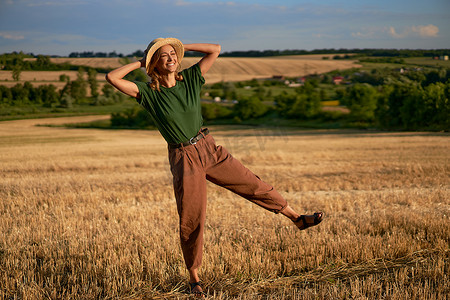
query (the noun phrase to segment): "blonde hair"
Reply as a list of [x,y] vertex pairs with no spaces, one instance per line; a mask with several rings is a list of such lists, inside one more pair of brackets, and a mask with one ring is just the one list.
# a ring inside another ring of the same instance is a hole
[[[161,76],[156,67],[155,67],[161,55],[161,48],[158,48],[152,56],[149,65],[148,63],[147,73],[149,76],[151,80],[149,84],[152,89],[155,90],[160,91],[160,80]],[[178,81],[182,81],[183,77],[180,73],[181,69],[180,62],[177,61],[178,64],[176,72],[175,79]]]

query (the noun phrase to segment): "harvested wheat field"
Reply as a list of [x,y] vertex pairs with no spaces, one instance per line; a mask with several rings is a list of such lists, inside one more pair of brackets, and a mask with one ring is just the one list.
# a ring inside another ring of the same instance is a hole
[[[211,127],[216,140],[264,180],[274,185],[296,210],[305,214],[323,209],[326,219],[318,226],[301,232],[283,216],[270,213],[225,190],[210,184],[208,188],[209,195],[203,266],[199,273],[211,299],[448,299],[449,291],[450,138],[447,133],[396,133],[357,131],[310,131],[237,127]],[[93,120],[100,117],[79,117],[73,118],[30,120],[0,122],[0,299],[148,299],[187,298],[188,283],[178,239],[178,220],[169,171],[166,144],[156,131],[109,131],[38,127],[34,124],[65,123]]]
[[[272,78],[274,76],[296,77],[309,75],[326,73],[335,70],[341,70],[360,67],[360,65],[355,64],[355,61],[349,60],[321,60],[315,55],[309,55],[305,56],[299,55],[298,56],[276,57],[252,58],[241,58],[219,57],[205,76],[205,80],[208,84],[224,81],[242,81],[256,79]],[[184,68],[197,62],[200,58],[187,57],[183,59],[182,66]]]

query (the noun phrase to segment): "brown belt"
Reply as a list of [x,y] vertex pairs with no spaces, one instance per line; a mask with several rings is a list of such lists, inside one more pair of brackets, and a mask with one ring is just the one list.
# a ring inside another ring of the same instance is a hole
[[194,145],[205,136],[210,133],[208,128],[204,128],[196,135],[187,141],[182,143],[174,144],[168,144],[169,149],[173,149],[182,147],[183,146],[187,146]]

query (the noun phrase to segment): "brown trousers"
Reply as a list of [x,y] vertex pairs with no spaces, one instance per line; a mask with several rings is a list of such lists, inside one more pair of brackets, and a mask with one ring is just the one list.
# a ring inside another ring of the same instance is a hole
[[274,213],[279,213],[287,206],[287,202],[271,185],[267,184],[245,167],[224,148],[216,143],[211,135],[207,135],[196,144],[169,150],[169,159],[173,180],[173,186],[177,204],[177,208],[180,219],[180,233],[181,245],[186,265],[189,270],[197,268],[201,265],[204,227],[206,214],[206,179],[233,192]]

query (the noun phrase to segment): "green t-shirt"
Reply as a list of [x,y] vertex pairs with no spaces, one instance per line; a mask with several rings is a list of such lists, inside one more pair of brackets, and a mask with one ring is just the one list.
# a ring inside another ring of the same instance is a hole
[[198,133],[203,123],[201,112],[200,92],[202,86],[205,82],[198,64],[196,64],[182,71],[183,81],[177,81],[175,86],[171,88],[160,86],[160,91],[151,89],[148,83],[133,81],[138,86],[140,98],[136,98],[137,102],[147,110],[154,120],[161,134],[168,143],[181,143],[187,141]]

